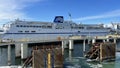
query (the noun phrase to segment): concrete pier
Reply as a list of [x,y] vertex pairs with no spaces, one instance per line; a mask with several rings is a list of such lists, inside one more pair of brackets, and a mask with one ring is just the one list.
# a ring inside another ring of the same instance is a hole
[[11,45],[8,45],[8,64],[10,67],[11,63]]
[[28,47],[27,43],[21,43],[21,59],[24,59],[28,57]]
[[73,40],[69,40],[69,50],[73,50]]
[[[5,64],[11,65],[12,64],[11,60],[12,61],[11,59],[12,55],[11,50],[11,46],[9,45],[15,45],[15,56],[20,58],[17,59],[24,59],[28,57],[28,52],[31,55],[31,50],[29,50],[29,52],[28,51],[28,47],[27,43],[28,45],[29,43],[30,47],[29,49],[32,49],[31,47],[33,46],[36,45],[36,46],[43,45],[44,48],[44,44],[48,45],[51,41],[52,45],[49,46],[52,46],[54,42],[59,42],[60,46],[62,42],[62,47],[63,51],[62,49],[63,53],[64,53],[64,48],[68,48],[68,46],[71,51],[69,52],[69,56],[70,60],[72,56],[71,53],[71,52],[74,48],[74,41],[73,43],[74,39],[76,41],[81,41],[79,42],[83,44],[83,56],[86,51],[87,53],[86,49],[87,51],[86,47],[87,45],[86,44],[88,43],[89,45],[89,41],[91,43],[92,40],[92,43],[99,42],[104,42],[108,41],[108,42],[112,41],[112,42],[116,43],[116,40],[120,39],[120,35],[119,37],[115,37],[111,36],[113,37],[101,36],[97,36],[97,38],[93,37],[81,36],[70,36],[69,38],[58,40],[54,39],[56,40],[46,40],[42,41],[44,40],[40,41],[42,40],[36,41],[26,41],[28,42],[22,41],[18,42],[14,41],[16,42],[10,42],[12,43],[8,42],[10,43],[6,42],[3,43],[2,41],[0,45],[2,48],[2,46],[6,46],[7,47],[8,45],[8,52],[7,50],[8,54],[6,62],[8,62]],[[66,45],[69,43],[69,46]],[[120,51],[120,49],[116,50],[119,51]],[[87,40],[88,42],[86,43]],[[109,47],[108,48],[109,50]],[[110,51],[111,53],[111,50]],[[107,52],[106,53],[107,55]],[[16,63],[16,60],[15,61]]]

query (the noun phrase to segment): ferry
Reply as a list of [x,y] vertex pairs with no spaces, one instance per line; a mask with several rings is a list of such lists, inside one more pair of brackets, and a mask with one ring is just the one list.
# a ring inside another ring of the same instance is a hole
[[64,17],[62,16],[56,16],[53,22],[47,22],[31,21],[25,21],[24,19],[24,21],[17,19],[15,21],[11,21],[8,23],[3,25],[0,29],[0,39],[5,40],[20,41],[26,40],[29,41],[34,41],[45,40],[49,40],[53,39],[54,40],[59,38],[60,39],[66,38],[70,36],[76,35],[85,36],[104,36],[108,34],[109,34],[111,29],[109,28],[104,27],[104,25],[102,24],[82,24],[76,23],[72,21],[64,21]]

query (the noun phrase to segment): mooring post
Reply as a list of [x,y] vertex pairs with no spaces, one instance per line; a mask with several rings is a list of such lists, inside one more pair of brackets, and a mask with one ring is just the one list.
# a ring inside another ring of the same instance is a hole
[[73,50],[73,40],[69,40],[69,50]]
[[51,65],[51,54],[49,52],[47,56],[48,58],[47,57],[48,61],[47,59],[48,63],[47,61],[47,66],[48,68],[52,68]]
[[28,47],[27,43],[21,43],[21,59],[24,59],[28,57]]
[[11,45],[8,45],[8,64],[10,67],[11,63]]

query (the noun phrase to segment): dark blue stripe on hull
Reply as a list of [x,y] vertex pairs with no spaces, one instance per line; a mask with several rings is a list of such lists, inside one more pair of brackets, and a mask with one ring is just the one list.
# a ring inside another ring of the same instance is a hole
[[108,32],[85,32],[75,33],[71,32],[68,32],[64,33],[4,33],[7,34],[108,34]]

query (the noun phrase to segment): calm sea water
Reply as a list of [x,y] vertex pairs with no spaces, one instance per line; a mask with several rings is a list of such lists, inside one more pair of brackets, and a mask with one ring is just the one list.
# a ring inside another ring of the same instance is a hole
[[[83,45],[79,43],[78,43],[74,45],[74,50],[70,51],[72,50],[65,49],[64,52],[64,68],[120,68],[120,52],[116,52],[116,60],[115,61],[107,62],[97,63],[99,62],[95,63],[87,63],[85,58],[83,58]],[[7,58],[7,47],[0,47],[0,66],[4,66],[7,65],[7,61],[8,63]],[[11,55],[12,55],[11,60],[12,58],[12,65],[18,64],[22,64],[21,63],[20,59],[15,59],[15,48],[13,45],[11,51],[12,52]],[[89,50],[90,46],[88,45],[86,45],[86,51]],[[120,40],[117,44],[117,48],[120,48]],[[31,52],[32,51],[27,52],[30,54]],[[28,48],[31,50],[31,47]]]

